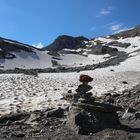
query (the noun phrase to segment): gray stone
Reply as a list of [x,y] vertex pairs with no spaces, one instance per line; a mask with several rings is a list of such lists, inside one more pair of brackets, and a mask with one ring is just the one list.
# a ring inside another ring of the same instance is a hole
[[126,110],[122,117],[124,119],[131,119],[135,118],[135,114],[136,110],[132,108],[130,108],[126,109]]
[[136,112],[135,114],[135,118],[138,119],[140,119],[140,112]]
[[63,116],[64,114],[64,110],[61,108],[56,109],[52,110],[47,113],[47,117],[54,117],[59,118]]
[[75,133],[87,135],[90,135],[91,133],[95,133],[104,129],[109,128],[116,128],[120,127],[120,123],[116,112],[104,112],[100,110],[95,110],[83,109],[82,107],[76,106],[71,106],[70,112],[69,112],[66,125],[71,129],[75,131]]
[[122,117],[124,119],[133,119],[135,114],[133,113],[131,113],[125,112]]
[[81,86],[80,84],[76,90],[77,93],[85,93],[92,89],[93,88],[89,85],[85,85],[81,84]]
[[68,90],[68,93],[72,93],[72,90]]

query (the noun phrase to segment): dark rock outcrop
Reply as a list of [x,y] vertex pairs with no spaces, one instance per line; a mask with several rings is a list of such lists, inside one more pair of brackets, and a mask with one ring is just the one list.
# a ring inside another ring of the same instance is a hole
[[15,55],[6,51],[1,50],[0,53],[0,59],[12,59],[16,57]]
[[5,52],[13,52],[11,51],[16,52],[24,51],[29,52],[33,52],[33,49],[34,47],[28,45],[15,41],[2,38],[0,38],[0,49],[4,51]]
[[0,124],[3,123],[1,124],[6,123],[10,123],[24,119],[28,117],[29,115],[30,114],[26,113],[21,112],[21,113],[10,114],[0,117]]
[[119,47],[126,48],[130,46],[132,44],[128,43],[123,43],[116,41],[112,41],[114,42],[110,42],[106,45],[110,45]]
[[16,41],[3,38],[0,38],[0,59],[12,59],[17,57],[12,53],[15,52],[20,52],[22,51],[27,52],[31,53],[29,52],[34,52],[35,54],[34,50],[35,48],[29,45],[24,44]]
[[98,55],[105,54],[111,54],[111,55],[119,51],[118,50],[117,48],[113,48],[106,45],[100,45],[102,44],[98,45],[95,45],[91,47],[91,51],[89,51],[90,54],[94,54]]
[[55,109],[48,112],[47,117],[55,117],[59,118],[63,116],[64,114],[64,110],[61,108],[57,108],[59,109]]
[[53,42],[53,43],[46,47],[41,50],[56,51],[61,50],[65,48],[70,49],[77,49],[83,46],[84,45],[84,41],[88,41],[88,39],[84,37],[75,37],[64,35],[60,36]]
[[116,129],[120,128],[121,124],[120,125],[119,119],[116,112],[115,113],[116,109],[114,111],[114,106],[111,106],[110,104],[111,111],[107,111],[109,110],[102,104],[102,111],[101,109],[95,106],[89,105],[93,107],[88,107],[88,105],[86,109],[85,110],[85,106],[88,104],[84,104],[81,106],[72,106],[68,115],[67,123],[68,127],[69,127],[74,130],[77,134],[81,134],[88,135],[92,133],[95,133],[107,128],[112,128]]

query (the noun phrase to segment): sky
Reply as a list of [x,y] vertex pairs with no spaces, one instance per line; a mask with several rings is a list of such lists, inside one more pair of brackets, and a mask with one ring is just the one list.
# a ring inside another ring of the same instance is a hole
[[8,38],[14,40],[31,45],[39,44],[39,47],[45,46],[51,43],[60,35],[68,35],[76,37],[77,36],[84,36],[88,38],[92,38],[100,36],[108,35],[120,31],[125,30],[140,24],[140,0],[0,0],[0,37]]

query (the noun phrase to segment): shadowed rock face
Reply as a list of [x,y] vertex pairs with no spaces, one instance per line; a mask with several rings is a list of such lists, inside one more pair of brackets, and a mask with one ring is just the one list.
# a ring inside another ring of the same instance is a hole
[[28,52],[33,52],[34,47],[33,49],[33,47],[19,42],[7,39],[1,38],[0,39],[0,59],[12,59],[16,57],[12,52],[19,52],[23,51]]
[[32,52],[33,49],[32,46],[27,45],[20,43],[16,41],[4,39],[5,38],[0,38],[0,49],[5,52],[12,51],[16,52],[20,52],[21,50],[24,51],[28,52]]
[[83,46],[83,41],[88,41],[88,39],[84,37],[74,37],[65,35],[61,35],[63,36],[60,36],[50,45],[44,48],[43,49],[43,50],[56,51],[61,50],[65,48],[70,49],[75,49],[79,48]]
[[112,35],[111,34],[111,38],[117,38],[115,39],[122,37],[122,38],[133,37],[140,36],[140,25],[136,26],[134,29],[126,30],[128,31],[123,31],[119,33]]
[[120,47],[126,48],[130,46],[132,44],[128,43],[124,43],[116,41],[111,42],[106,44],[109,45]]

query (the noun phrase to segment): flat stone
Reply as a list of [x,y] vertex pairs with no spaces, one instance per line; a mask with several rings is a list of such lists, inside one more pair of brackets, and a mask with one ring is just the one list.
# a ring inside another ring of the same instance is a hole
[[80,107],[84,109],[94,110],[98,111],[109,112],[114,112],[122,110],[123,108],[119,106],[109,105],[111,104],[106,104],[102,103],[94,102],[94,104],[90,105],[92,104],[82,103],[75,103],[72,105]]
[[48,112],[47,117],[55,117],[59,118],[63,116],[64,114],[64,110],[61,108],[57,108],[59,109],[55,109]]

